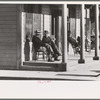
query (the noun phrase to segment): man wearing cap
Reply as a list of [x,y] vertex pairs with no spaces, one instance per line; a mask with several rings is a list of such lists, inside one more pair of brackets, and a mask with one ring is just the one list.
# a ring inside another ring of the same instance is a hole
[[49,35],[49,33],[46,29],[44,32],[43,40],[42,38],[43,43],[48,44],[50,45],[53,50],[54,55],[53,53],[54,59],[55,61],[59,61],[58,56],[62,55],[60,54],[58,49],[56,45]]
[[48,45],[42,42],[41,37],[40,39],[40,34],[41,32],[37,30],[35,31],[35,35],[33,35],[32,39],[33,45],[35,49],[35,50],[39,50],[41,47],[45,47],[47,52],[48,57],[48,61],[52,61],[51,55],[52,51],[51,47]]

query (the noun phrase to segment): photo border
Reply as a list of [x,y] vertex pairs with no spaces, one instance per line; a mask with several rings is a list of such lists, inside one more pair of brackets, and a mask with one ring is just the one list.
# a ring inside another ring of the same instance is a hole
[[[56,97],[55,99],[48,99],[48,98],[46,99],[45,97],[45,99],[41,96],[40,98],[42,99],[39,99],[31,97],[31,99],[30,98],[26,98],[22,97],[24,98],[20,97],[22,98],[18,97],[14,97],[8,98],[9,97],[6,93],[5,96],[5,98],[1,97],[0,96],[0,100],[98,100],[100,99],[100,98],[99,94],[97,98],[95,97],[90,98],[88,97],[84,98],[86,97],[75,98],[74,96],[75,99],[68,98],[66,97],[67,98],[62,98],[60,99]],[[12,5],[13,3],[14,5],[17,1],[18,5],[21,1],[21,3],[27,2],[31,3],[29,2],[38,2],[36,3],[41,2],[46,2],[44,1],[50,2],[48,1],[53,2],[57,1],[64,2],[70,2],[70,3],[74,2],[78,3],[77,2],[80,4],[82,2],[86,2],[88,3],[89,1],[93,2],[92,1],[94,2],[94,0],[48,0],[49,1],[45,0],[0,0],[1,5],[2,3],[6,3],[7,2],[8,4],[12,2],[13,1]],[[1,92],[0,92],[1,94],[3,90],[7,90],[8,93],[10,90],[10,87],[11,88],[14,88],[15,86],[15,89],[16,90],[17,90],[16,88],[20,87],[23,86],[23,82],[27,83],[27,81],[0,81],[0,86]],[[67,87],[70,86],[71,83],[72,87],[73,89],[73,87],[75,88],[75,86],[79,87],[78,86],[80,83],[83,87],[84,83],[85,82],[79,82],[79,83],[78,85],[77,83],[78,82],[67,82],[63,81],[65,82],[55,81],[57,82],[53,81],[52,82],[52,83],[50,84],[55,85],[56,82],[61,83],[63,85],[64,85],[65,89],[68,89],[70,91],[70,88]],[[95,91],[99,93],[100,93],[100,82],[92,82],[94,83],[90,82],[86,82],[85,84],[85,88],[89,85],[90,85],[92,86],[88,89],[93,88],[94,91],[95,89],[94,93]],[[37,86],[35,87],[40,86],[43,90],[43,87],[47,88],[48,87],[50,89],[49,87],[52,85],[48,84],[50,85],[46,84],[40,84],[39,85],[36,80],[35,83],[36,81],[35,85],[38,84]],[[30,83],[26,84],[25,84],[24,88],[31,83],[34,84],[33,80],[32,82],[31,80]],[[100,2],[100,0],[95,0],[96,2]],[[13,94],[13,92],[17,93],[15,92],[17,91],[10,91],[12,92],[12,96]],[[21,86],[20,86],[20,82],[22,82],[21,85]],[[14,86],[14,87],[10,85],[12,85],[15,84]],[[62,88],[63,86],[61,87],[57,87],[59,88]],[[94,86],[95,84],[95,88],[94,90]],[[91,89],[89,92],[91,93]],[[67,94],[67,93],[68,92],[64,93]],[[14,89],[12,89],[11,90],[13,90],[14,90]],[[77,84],[76,86],[75,84],[76,84]],[[67,84],[68,86],[66,86]],[[2,86],[2,90],[1,88]],[[77,87],[76,89],[77,91]],[[72,90],[73,90],[72,88],[71,91]],[[83,88],[82,90],[84,90]],[[59,93],[58,95],[60,95]],[[27,92],[27,89],[26,90]],[[41,92],[42,94],[42,91]]]

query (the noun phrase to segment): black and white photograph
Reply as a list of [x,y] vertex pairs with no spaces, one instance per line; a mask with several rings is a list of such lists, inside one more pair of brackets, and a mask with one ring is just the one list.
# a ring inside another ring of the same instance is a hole
[[0,60],[0,79],[30,79],[35,80],[33,79],[40,80],[57,80],[80,81],[96,81],[100,80],[100,63],[99,56],[100,42],[99,21],[100,23],[99,16],[99,9],[100,5],[98,4],[0,4]]
[[[44,2],[40,1],[14,2],[0,2],[0,82],[6,81],[11,82],[11,81],[15,82],[22,82],[25,84],[30,81],[33,82],[37,82],[37,84],[46,85],[50,86],[50,84],[56,84],[52,82],[61,82],[63,87],[64,86],[62,82],[73,82],[72,85],[75,82],[91,82],[100,81],[100,2],[88,1],[89,2],[83,1],[56,1],[48,1]],[[98,94],[100,91],[96,95],[100,97]],[[77,88],[73,91],[77,90]],[[69,84],[68,85],[70,88]]]

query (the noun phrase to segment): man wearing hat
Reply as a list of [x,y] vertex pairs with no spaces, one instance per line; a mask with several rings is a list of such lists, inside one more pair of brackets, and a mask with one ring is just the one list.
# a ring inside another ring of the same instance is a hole
[[56,45],[49,35],[49,33],[46,29],[44,32],[44,36],[42,40],[43,42],[44,43],[50,45],[53,51],[54,60],[57,61],[59,61],[58,56],[60,56],[61,55]]
[[32,39],[33,45],[35,49],[35,50],[39,50],[41,47],[45,47],[47,52],[48,57],[48,61],[52,61],[51,55],[52,51],[51,47],[48,45],[42,42],[40,35],[41,32],[37,30],[35,31],[35,35],[33,35]]
[[36,30],[35,32],[35,36],[34,34],[32,38],[33,45],[34,43],[34,48],[38,50],[38,48],[39,50],[41,46],[45,46],[44,45],[41,40],[40,35],[40,31]]

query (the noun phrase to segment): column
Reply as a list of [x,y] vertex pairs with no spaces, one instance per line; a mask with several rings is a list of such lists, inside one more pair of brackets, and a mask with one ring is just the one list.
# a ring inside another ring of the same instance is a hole
[[85,34],[87,39],[89,40],[88,44],[86,45],[85,46],[85,50],[89,52],[91,51],[91,41],[90,43],[91,39],[91,28],[90,15],[90,9],[86,8],[86,27],[85,25],[86,29],[85,27],[86,31],[85,29],[86,34]]
[[[86,26],[85,25],[86,29],[85,31],[86,31],[85,37],[86,35],[86,38],[88,38],[88,34],[87,36],[88,32],[88,23],[87,12],[88,14],[87,10],[88,11],[86,7]],[[85,51],[89,51],[86,49],[88,49],[86,44],[85,47]]]
[[56,38],[55,42],[58,48],[59,48],[59,44],[60,38],[59,40],[60,36],[60,23],[61,25],[60,20],[60,16],[57,16],[55,21],[56,25],[55,30],[56,31],[55,34],[55,38]]
[[67,63],[67,6],[68,5],[64,4],[62,6],[62,63]]
[[99,55],[98,57],[99,53],[99,9],[98,4],[96,4],[95,9],[95,57],[94,55],[93,60],[99,60]]
[[83,64],[81,63],[85,63],[84,57],[85,59],[85,18],[84,14],[85,16],[84,5],[83,3],[81,6],[81,20],[80,24],[81,28],[80,33],[81,43],[80,54],[80,58],[78,62],[78,63]]
[[55,14],[53,12],[52,17],[52,35],[56,36],[55,35]]

